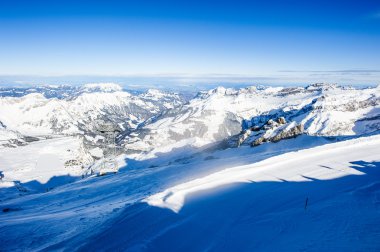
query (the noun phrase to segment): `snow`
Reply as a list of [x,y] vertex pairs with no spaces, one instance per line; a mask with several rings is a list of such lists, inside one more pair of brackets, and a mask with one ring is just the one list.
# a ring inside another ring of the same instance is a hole
[[[113,85],[93,84],[86,87],[92,90],[66,99],[49,98],[37,93],[16,97],[0,97],[0,141],[20,140],[23,146],[14,145],[12,149],[5,145],[0,148],[0,214],[0,250],[13,251],[70,250],[93,251],[327,251],[380,251],[380,181],[380,135],[374,135],[380,129],[379,116],[379,89],[346,89],[335,85],[317,84],[307,88],[257,87],[235,89],[219,87],[202,93],[182,106],[178,95],[152,90],[140,95],[133,95],[120,90]],[[114,124],[131,131],[125,141],[126,152],[116,157],[115,163],[111,158],[106,159],[120,172],[98,176],[104,163],[102,149],[94,144],[103,137],[94,132],[84,136],[77,126],[88,125],[102,117],[109,118]],[[306,134],[274,143],[268,142],[253,148],[243,144],[238,148],[220,148],[219,143],[241,132],[243,123],[257,125],[267,122],[269,118],[276,120],[280,116],[286,117],[287,123],[261,133],[269,138],[275,137],[278,131],[289,130],[296,125],[303,124]],[[35,141],[25,136],[44,135]],[[92,142],[85,147],[84,140]]]
[[[309,150],[286,154],[254,165],[232,167],[226,170],[166,189],[164,194],[160,193],[147,198],[147,203],[153,203],[154,199],[163,204],[158,206],[175,210],[178,205],[184,203],[178,213],[143,206],[128,207],[114,220],[110,222],[108,228],[93,237],[95,239],[104,240],[108,243],[87,244],[84,249],[95,249],[101,247],[107,249],[123,249],[157,251],[293,251],[329,251],[330,249],[344,251],[359,251],[363,250],[376,251],[379,247],[378,208],[379,184],[377,177],[380,173],[380,165],[378,157],[379,137],[375,137],[324,146]],[[304,208],[306,198],[308,198],[308,207]],[[133,231],[128,230],[133,225]]]
[[110,121],[121,124],[122,128],[135,128],[141,123],[153,116],[159,114],[165,107],[173,107],[178,106],[181,102],[179,96],[161,92],[157,99],[152,92],[151,96],[139,95],[132,95],[128,92],[122,91],[120,87],[114,84],[89,84],[81,88],[88,91],[68,99],[46,98],[42,93],[33,93],[20,97],[0,97],[0,121],[6,126],[8,130],[13,130],[29,136],[40,136],[56,134],[61,135],[71,135],[81,133],[83,130],[88,131],[92,131],[96,120],[100,118],[108,119]]
[[118,84],[114,83],[90,83],[83,85],[83,89],[87,91],[96,90],[98,90],[102,92],[111,92],[122,91],[123,88]]
[[102,149],[101,149],[98,147],[94,148],[90,150],[89,149],[89,153],[94,157],[97,158],[101,158],[103,157],[103,153]]
[[[98,250],[211,251],[260,251],[297,250],[325,251],[332,248],[343,251],[374,250],[380,249],[378,228],[379,202],[378,177],[380,173],[378,150],[380,146],[380,135],[327,144],[323,139],[304,136],[274,144],[267,144],[254,148],[246,147],[202,154],[184,162],[179,161],[165,166],[161,156],[157,161],[162,165],[150,169],[147,161],[129,162],[127,167],[115,176],[91,177],[57,188],[45,193],[29,195],[1,202],[1,208],[11,210],[0,214],[0,243],[9,250],[19,250],[27,247],[31,250],[58,250],[65,249]],[[307,196],[309,202],[306,211],[304,207]],[[206,159],[206,154],[214,157]]]
[[221,87],[200,93],[188,103],[157,118],[153,123],[148,124],[144,127],[145,131],[142,138],[131,136],[127,137],[125,145],[127,149],[146,152],[164,152],[173,151],[178,142],[189,142],[193,148],[203,148],[215,143],[223,141],[241,132],[243,122],[247,122],[250,126],[263,124],[270,118],[284,116],[289,120],[290,125],[304,125],[305,134],[311,135],[336,137],[341,136],[357,136],[366,134],[376,131],[380,126],[379,116],[380,94],[377,88],[359,89],[349,89],[330,84],[317,84],[304,88],[293,88],[273,87],[261,88],[253,87],[241,89],[228,89]]
[[[14,148],[0,148],[0,169],[5,177],[0,182],[0,188],[5,188],[13,185],[13,181],[23,184],[23,188],[27,191],[34,192],[41,192],[65,183],[74,181],[74,177],[80,176],[85,172],[84,168],[90,164],[91,157],[85,155],[81,149],[81,142],[79,138],[71,137],[56,138],[34,142],[27,145]],[[65,165],[66,162],[72,160],[77,160],[82,164]],[[13,196],[4,194],[0,190],[0,194],[3,199]],[[59,177],[65,177],[65,179],[53,179]]]
[[[280,156],[267,159],[258,163],[230,168],[199,179],[194,180],[168,189],[163,192],[151,196],[146,201],[149,205],[168,208],[178,213],[184,205],[185,199],[188,195],[214,188],[220,187],[235,183],[245,183],[269,181],[277,181],[285,180],[289,182],[311,181],[307,176],[320,180],[333,179],[349,175],[359,175],[364,174],[354,169],[341,164],[347,161],[346,153],[352,153],[350,157],[360,159],[363,155],[362,151],[368,151],[367,156],[371,157],[374,161],[377,157],[376,144],[378,144],[380,137],[376,136],[365,140],[358,139],[305,150],[301,150],[297,152],[291,152]],[[333,171],[321,166],[315,167],[319,160],[323,160],[322,164],[330,161],[337,168]],[[361,151],[356,152],[357,148]]]
[[0,145],[3,142],[7,141],[11,139],[17,139],[21,136],[20,135],[13,131],[10,131],[3,128],[0,128]]

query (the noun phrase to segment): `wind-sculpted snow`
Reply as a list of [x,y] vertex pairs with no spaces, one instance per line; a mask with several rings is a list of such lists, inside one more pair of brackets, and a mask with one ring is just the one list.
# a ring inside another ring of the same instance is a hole
[[313,169],[307,168],[313,166],[320,161],[324,163],[329,161],[338,162],[347,158],[345,155],[350,152],[352,156],[359,156],[363,154],[354,153],[355,149],[360,152],[366,149],[370,158],[376,158],[376,151],[372,148],[376,148],[379,138],[377,135],[376,137],[365,139],[360,139],[323,146],[296,152],[292,152],[276,157],[271,158],[254,164],[241,166],[223,170],[213,174],[181,184],[175,186],[157,194],[148,197],[145,201],[150,205],[166,208],[168,208],[178,213],[184,205],[187,197],[192,194],[236,183],[245,183],[265,181],[271,180],[276,181],[298,182],[311,180],[306,175],[312,175],[313,179],[332,179],[353,174],[358,175],[362,175],[363,173],[349,167],[340,168],[336,171],[329,171],[323,166]]

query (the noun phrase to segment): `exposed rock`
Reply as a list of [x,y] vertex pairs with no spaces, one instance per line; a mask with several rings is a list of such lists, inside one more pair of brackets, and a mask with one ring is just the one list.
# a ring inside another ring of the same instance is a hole
[[258,126],[253,126],[249,129],[252,131],[259,131],[261,128]]
[[69,160],[67,161],[66,161],[64,165],[67,167],[68,166],[79,166],[83,164],[79,161],[77,160]]
[[274,125],[275,121],[272,119],[271,119],[267,121],[266,125],[270,125],[268,126]]
[[23,138],[26,142],[30,143],[28,142],[33,142],[41,140],[40,139],[36,137],[28,136],[24,136]]
[[[269,129],[265,129],[260,133],[259,133],[257,137],[253,136],[254,140],[251,140],[250,145],[253,147],[260,145],[265,142],[277,142],[284,139],[287,139],[295,137],[304,133],[304,126],[301,124],[292,123],[284,124],[280,124],[274,123],[278,125],[277,126]],[[285,118],[281,119],[280,118],[276,120],[279,122],[284,122]],[[247,139],[248,137],[244,138]]]
[[251,146],[254,147],[260,145],[265,142],[266,142],[266,139],[263,137],[261,137],[255,140],[255,141],[251,143]]
[[10,139],[9,141],[9,145],[10,144],[16,147],[17,146],[25,146],[26,144],[26,143],[18,139]]
[[280,117],[277,119],[277,123],[282,124],[286,124],[286,119],[284,117]]
[[284,130],[279,133],[270,139],[271,142],[277,142],[281,140],[286,139],[292,138],[302,134],[304,130],[304,128],[302,124],[300,124],[287,130]]
[[261,127],[257,125],[251,126],[247,129],[243,129],[239,134],[232,137],[228,140],[228,147],[238,147],[244,143],[249,144],[252,146],[257,146],[265,142],[269,141],[276,142],[284,139],[293,137],[303,133],[303,125],[298,125],[294,122],[288,123],[284,116],[280,116],[280,117],[267,120],[265,124],[261,126]]
[[250,136],[251,132],[250,130],[246,130],[243,132],[244,133],[240,135],[238,139],[238,146],[239,146]]

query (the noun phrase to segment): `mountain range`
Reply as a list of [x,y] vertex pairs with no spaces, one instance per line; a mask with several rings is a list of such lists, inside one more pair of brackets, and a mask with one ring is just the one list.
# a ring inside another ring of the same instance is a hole
[[358,88],[320,83],[299,87],[252,86],[243,88],[228,88],[220,87],[200,92],[190,98],[185,94],[151,89],[144,92],[132,92],[112,83],[93,84],[81,86],[45,86],[25,88],[0,88],[0,250],[21,251],[26,249],[36,251],[62,250],[185,251],[280,251],[285,247],[291,251],[328,251],[332,249],[347,251],[376,251],[380,248],[378,226],[380,188],[379,184],[380,112],[380,87]]

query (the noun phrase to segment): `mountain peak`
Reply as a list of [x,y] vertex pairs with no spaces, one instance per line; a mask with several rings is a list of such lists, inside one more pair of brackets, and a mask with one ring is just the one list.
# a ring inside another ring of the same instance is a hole
[[305,89],[308,90],[316,90],[320,91],[334,89],[338,88],[338,85],[333,83],[316,83],[308,85]]
[[113,83],[89,83],[82,86],[83,90],[91,92],[115,92],[122,91],[123,89],[119,84]]

